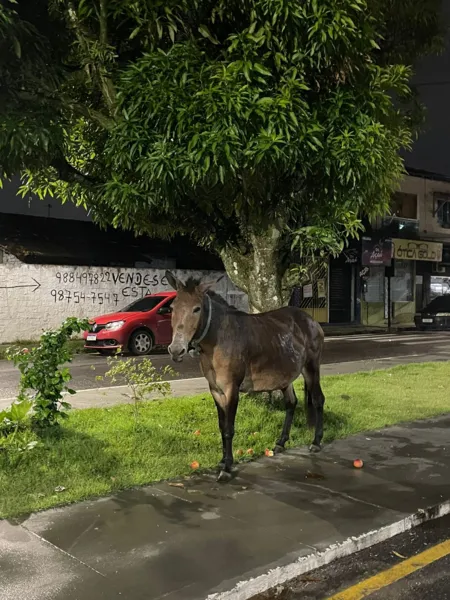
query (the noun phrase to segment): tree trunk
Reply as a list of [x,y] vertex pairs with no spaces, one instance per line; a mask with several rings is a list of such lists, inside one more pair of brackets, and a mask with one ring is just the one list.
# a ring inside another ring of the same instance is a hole
[[[288,304],[291,290],[284,285],[286,270],[282,252],[282,234],[281,227],[271,226],[265,232],[251,233],[249,240],[251,245],[250,251],[244,254],[237,248],[227,248],[220,253],[228,275],[235,285],[248,295],[250,313],[258,313],[276,309]],[[268,401],[280,408],[284,408],[283,395],[280,391],[265,393],[249,393],[253,397],[258,398],[266,405]]]
[[282,253],[282,230],[272,225],[263,232],[251,232],[249,236],[250,250],[245,255],[236,247],[224,249],[221,254],[227,273],[233,283],[248,295],[250,311],[256,313],[275,309],[287,304],[289,297],[289,293],[283,289],[283,279],[284,273]]

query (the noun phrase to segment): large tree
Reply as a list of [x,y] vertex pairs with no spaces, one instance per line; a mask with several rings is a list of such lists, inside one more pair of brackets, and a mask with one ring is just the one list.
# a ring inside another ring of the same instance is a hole
[[209,0],[151,0],[131,3],[126,0],[22,0],[17,4],[6,3],[0,11],[0,177],[22,172],[25,189],[86,205],[97,220],[160,236],[183,232],[220,254],[231,279],[246,292],[255,311],[285,304],[290,294],[293,246],[300,254],[337,249],[345,237],[357,231],[360,216],[384,212],[404,167],[398,152],[411,144],[414,126],[409,64],[423,54],[437,49],[442,36],[439,0]]

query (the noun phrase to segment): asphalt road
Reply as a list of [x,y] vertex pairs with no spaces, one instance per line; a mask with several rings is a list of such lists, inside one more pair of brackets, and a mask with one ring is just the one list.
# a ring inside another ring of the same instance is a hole
[[[384,335],[354,335],[342,337],[332,337],[326,338],[326,342],[323,363],[327,365],[361,361],[362,362],[373,361],[373,368],[383,368],[383,361],[393,358],[402,358],[406,360],[427,361],[450,360],[450,333],[433,332],[429,333],[412,333]],[[81,390],[112,386],[109,380],[99,381],[96,378],[105,374],[108,368],[106,358],[96,354],[83,354],[75,357],[71,369],[73,380],[71,385],[74,389]],[[0,398],[10,398],[14,396],[19,378],[19,374],[15,367],[7,361],[0,361]],[[177,372],[176,379],[187,379],[201,376],[198,361],[189,357],[180,364],[174,365]],[[160,351],[151,356],[154,366],[159,367],[172,364],[166,352]]]
[[[448,545],[450,538],[450,516],[431,522],[395,537],[388,541],[330,564],[322,568],[304,575],[278,588],[257,596],[252,600],[354,600],[365,598],[372,600],[450,600],[450,557]],[[403,577],[405,564],[412,556],[418,569],[414,572]],[[446,556],[436,559],[426,555],[431,548],[435,548],[437,555],[440,547]]]

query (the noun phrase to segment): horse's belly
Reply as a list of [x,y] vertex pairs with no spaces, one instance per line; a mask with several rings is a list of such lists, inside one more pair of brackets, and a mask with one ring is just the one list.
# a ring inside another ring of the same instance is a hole
[[242,391],[249,392],[264,392],[284,389],[300,376],[304,363],[304,350],[288,352],[279,344],[272,343],[271,352],[266,354],[259,353],[250,359],[246,366],[246,371],[243,383],[241,387]]
[[284,389],[289,386],[292,382],[300,376],[300,371],[296,372],[284,373],[273,371],[264,371],[266,372],[255,374],[247,373],[245,378],[241,386],[240,390],[245,393],[254,392],[267,392]]

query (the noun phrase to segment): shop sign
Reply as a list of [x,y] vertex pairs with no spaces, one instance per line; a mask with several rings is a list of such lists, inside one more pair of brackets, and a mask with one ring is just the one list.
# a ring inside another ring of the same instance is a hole
[[388,239],[384,239],[382,240],[363,237],[362,240],[362,266],[390,266],[392,262],[392,240]]
[[370,273],[370,271],[369,267],[365,266],[366,267],[363,267],[359,273],[359,276],[362,278],[368,278]]
[[350,264],[354,264],[358,262],[358,251],[354,249],[349,249],[342,252],[345,258],[345,263]]
[[312,298],[313,296],[313,288],[312,284],[308,284],[308,285],[303,286],[303,297],[306,298]]
[[319,279],[318,281],[317,279],[318,298],[325,298],[326,296],[326,290],[325,279]]
[[440,243],[417,240],[393,239],[394,253],[394,258],[400,260],[430,261],[437,262],[442,262],[443,244]]

